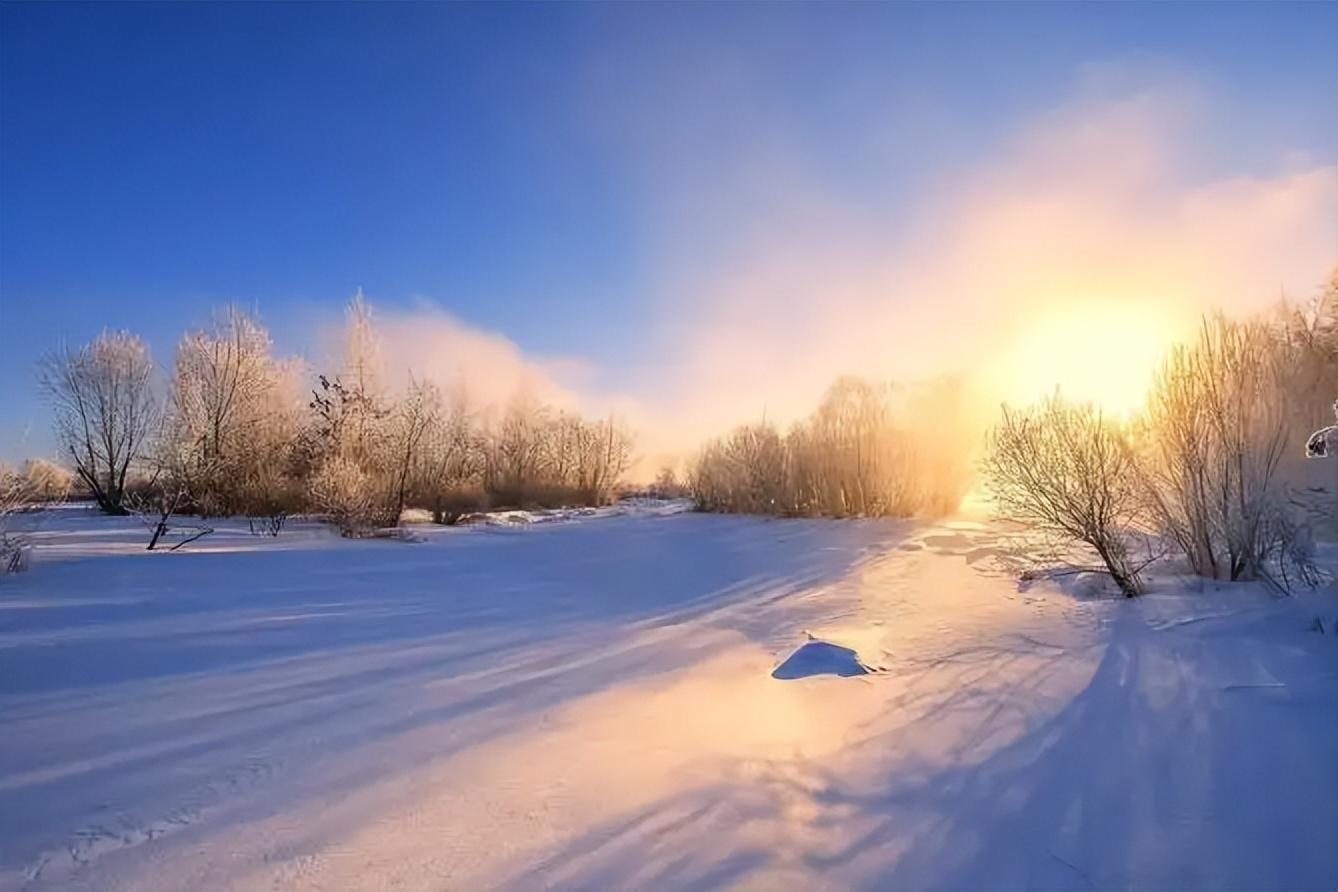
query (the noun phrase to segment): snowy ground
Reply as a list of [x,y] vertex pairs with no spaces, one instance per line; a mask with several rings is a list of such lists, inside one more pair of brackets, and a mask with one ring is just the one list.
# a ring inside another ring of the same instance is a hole
[[[1133,602],[1083,596],[1084,584],[1037,583],[1024,591],[996,562],[998,534],[967,520],[927,527],[888,522],[785,521],[672,513],[653,509],[451,530],[421,528],[424,542],[343,541],[303,523],[272,540],[230,526],[178,553],[143,553],[140,527],[67,508],[45,519],[31,573],[0,579],[0,889],[163,888],[255,889],[446,888],[1081,888],[1334,889],[1338,880],[1338,635],[1311,630],[1316,617],[1338,618],[1338,591],[1282,601],[1247,587],[1198,588],[1162,580],[1159,592]],[[809,633],[857,652],[856,671],[810,676],[823,659],[802,659],[771,675]]]

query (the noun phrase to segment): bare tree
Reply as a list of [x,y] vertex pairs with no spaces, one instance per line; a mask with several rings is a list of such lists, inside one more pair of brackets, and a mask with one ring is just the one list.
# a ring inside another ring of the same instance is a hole
[[690,474],[690,489],[703,510],[763,514],[789,514],[794,508],[787,476],[787,458],[785,442],[772,425],[760,423],[740,427],[728,436],[708,443],[694,462]]
[[[693,463],[689,476],[690,489],[703,510],[830,516],[908,516],[919,512],[951,510],[960,500],[967,474],[965,467],[970,451],[965,434],[950,438],[930,429],[958,411],[955,406],[933,404],[951,390],[935,381],[930,387],[880,386],[854,377],[842,377],[833,384],[816,410],[782,437],[767,424],[739,427],[729,437],[709,443]],[[934,425],[915,419],[933,417]]]
[[403,512],[410,489],[412,474],[419,460],[424,440],[429,431],[439,424],[440,416],[440,392],[429,382],[411,379],[408,390],[393,412],[391,440],[393,447],[392,465],[390,469],[393,491],[393,514],[397,521]]
[[63,348],[44,357],[40,367],[40,383],[55,409],[57,437],[76,472],[106,514],[126,515],[124,503],[127,475],[142,454],[159,416],[152,389],[153,363],[147,346],[137,336],[124,332],[105,332],[80,349]]
[[802,513],[837,516],[904,515],[913,513],[918,506],[910,438],[895,424],[891,390],[857,378],[843,377],[830,388],[816,411],[804,422],[796,426],[787,439],[796,502]]
[[689,490],[679,479],[676,469],[673,465],[665,465],[659,471],[654,481],[648,489],[648,493],[654,498],[667,499],[673,499],[682,498],[689,495]]
[[1236,321],[1219,316],[1205,321],[1196,344],[1176,348],[1165,363],[1153,387],[1143,430],[1147,495],[1161,525],[1184,551],[1194,571],[1201,576],[1225,579],[1268,579],[1275,582],[1288,573],[1310,574],[1302,525],[1289,508],[1286,486],[1278,470],[1288,444],[1289,376],[1288,352],[1279,350],[1274,331],[1261,321]]
[[188,504],[190,496],[185,486],[169,477],[156,475],[153,479],[127,495],[126,503],[132,513],[136,515],[149,531],[150,537],[145,550],[153,551],[166,542],[169,536],[175,532],[181,537],[166,550],[175,551],[215,531],[210,527],[196,522],[179,523],[172,520]]
[[529,395],[519,393],[507,406],[501,418],[487,435],[485,487],[499,504],[521,506],[541,498],[540,490],[545,485],[552,454],[545,441],[551,429],[550,410]]
[[570,452],[568,473],[559,479],[563,485],[574,490],[577,500],[585,504],[598,505],[609,500],[616,485],[629,466],[632,444],[632,434],[611,417],[602,422],[592,422],[577,418],[566,446]]
[[394,525],[398,519],[389,516],[384,480],[366,471],[360,464],[348,457],[336,455],[322,464],[309,482],[309,492],[312,503],[336,525],[345,537],[358,537],[370,535]]
[[1138,568],[1132,561],[1124,536],[1138,522],[1140,501],[1135,459],[1123,432],[1091,406],[1067,404],[1056,396],[1028,410],[1004,409],[1001,421],[990,433],[983,468],[986,484],[1000,514],[1047,535],[1092,546],[1122,593],[1132,598],[1143,590]]
[[458,389],[426,433],[414,475],[413,488],[417,505],[430,511],[435,524],[455,524],[469,512],[481,510],[486,506],[487,497],[483,489],[484,443],[469,409],[467,397],[463,389]]

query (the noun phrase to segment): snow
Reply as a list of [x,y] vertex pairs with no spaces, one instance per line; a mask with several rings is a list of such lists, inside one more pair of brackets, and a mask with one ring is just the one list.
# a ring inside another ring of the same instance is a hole
[[1338,456],[1338,425],[1332,425],[1316,431],[1309,437],[1306,446],[1306,456],[1312,458],[1323,458],[1333,456]]
[[[776,520],[681,513],[649,505],[458,528],[415,527],[415,541],[342,540],[318,524],[297,520],[277,539],[252,537],[236,522],[176,553],[146,553],[140,524],[66,508],[40,519],[30,572],[0,579],[0,889],[630,888],[1033,888],[1333,889],[1338,883],[1338,639],[1333,633],[1338,589],[1282,600],[1256,588],[1153,575],[1151,595],[1132,601],[1104,596],[1092,579],[1036,578],[1022,587],[1001,561],[1003,533],[974,517],[931,526],[889,521]],[[772,678],[807,630],[819,652],[880,671]]]
[[783,660],[771,673],[773,678],[789,680],[812,677],[818,675],[831,675],[846,677],[869,674],[875,670],[862,661],[856,649],[844,646],[808,635],[808,639]]

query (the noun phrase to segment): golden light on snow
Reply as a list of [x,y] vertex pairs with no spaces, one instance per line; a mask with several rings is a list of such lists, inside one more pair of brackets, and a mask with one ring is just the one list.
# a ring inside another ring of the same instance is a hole
[[1107,412],[1126,418],[1142,405],[1155,374],[1171,345],[1185,334],[1187,324],[1182,314],[1150,304],[1111,300],[1049,306],[1031,319],[1008,349],[1001,384],[1010,403],[1025,404],[1059,391],[1066,399],[1092,403]]

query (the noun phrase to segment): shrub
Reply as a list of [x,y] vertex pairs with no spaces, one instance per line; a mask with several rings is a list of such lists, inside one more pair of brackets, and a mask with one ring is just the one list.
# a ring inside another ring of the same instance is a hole
[[985,482],[1001,515],[1061,540],[1084,543],[1094,549],[1122,593],[1132,598],[1144,589],[1137,569],[1132,562],[1124,536],[1139,520],[1140,498],[1135,458],[1122,430],[1090,406],[1067,404],[1057,396],[1025,410],[1004,409],[1001,421],[989,434],[983,467]]
[[399,518],[392,500],[387,497],[384,481],[366,472],[354,459],[337,456],[322,464],[310,480],[309,493],[313,505],[330,519],[344,536],[351,537],[365,536],[398,524]]
[[1306,528],[1292,508],[1279,466],[1291,440],[1287,420],[1292,393],[1289,386],[1292,370],[1272,330],[1260,321],[1241,322],[1218,317],[1205,321],[1195,344],[1174,348],[1155,381],[1142,427],[1145,490],[1156,520],[1185,553],[1194,572],[1209,579],[1264,579],[1285,585],[1287,578],[1312,576]]

